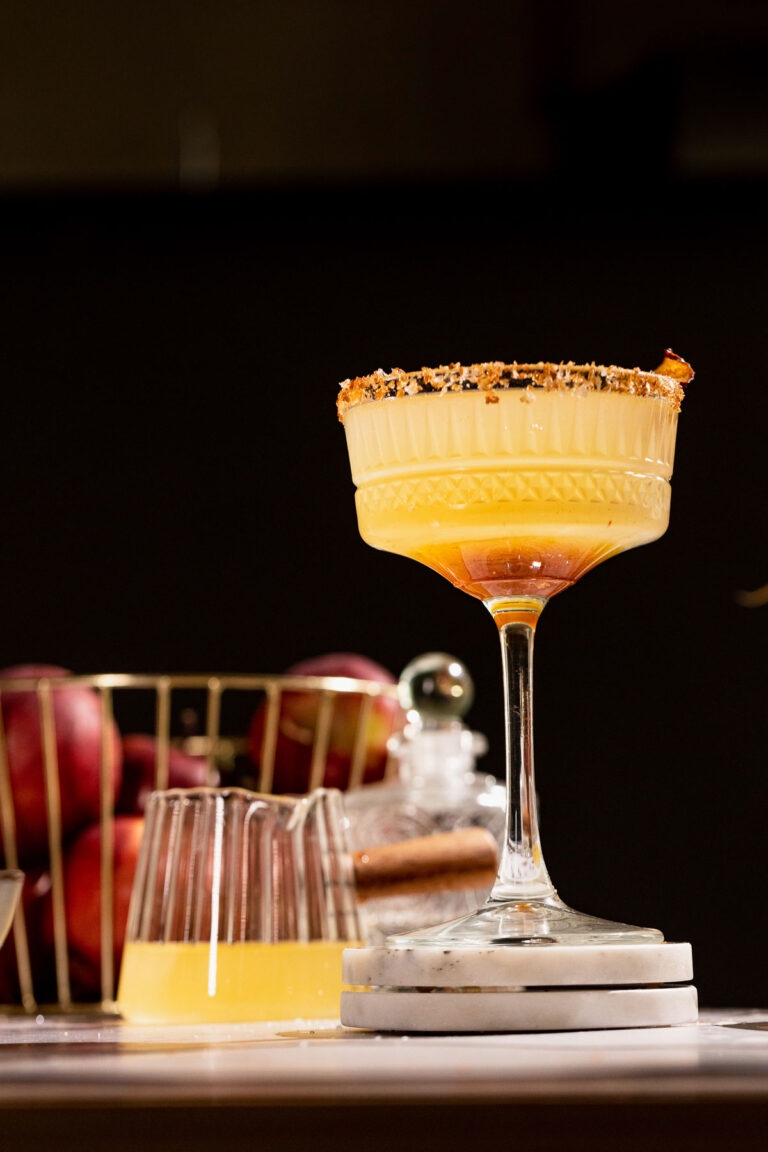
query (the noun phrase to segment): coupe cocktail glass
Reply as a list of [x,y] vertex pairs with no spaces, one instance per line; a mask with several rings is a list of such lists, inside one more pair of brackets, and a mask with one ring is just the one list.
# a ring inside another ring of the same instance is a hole
[[496,881],[487,903],[466,918],[392,939],[397,943],[434,945],[655,943],[664,939],[661,932],[603,920],[574,911],[559,899],[545,867],[539,835],[533,762],[532,663],[534,633],[541,612],[550,597],[567,588],[597,564],[622,551],[658,539],[667,528],[676,425],[685,382],[693,375],[686,363],[670,353],[656,372],[571,364],[487,364],[375,374],[342,383],[338,409],[346,432],[360,533],[370,545],[417,559],[483,601],[499,628],[505,693],[507,807],[506,840]]

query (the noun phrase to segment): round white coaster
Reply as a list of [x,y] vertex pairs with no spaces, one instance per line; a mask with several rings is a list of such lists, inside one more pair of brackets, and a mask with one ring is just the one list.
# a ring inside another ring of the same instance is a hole
[[487,1032],[585,1030],[661,1026],[692,1023],[697,1019],[697,989],[689,987],[612,989],[586,989],[510,992],[424,992],[391,990],[347,991],[341,993],[341,1022],[344,1026],[380,1031],[415,1032]]
[[600,985],[640,985],[690,982],[693,976],[691,945],[686,943],[628,945],[546,945],[443,948],[419,947],[380,947],[348,949],[343,952],[343,982],[348,985],[417,988],[509,988]]

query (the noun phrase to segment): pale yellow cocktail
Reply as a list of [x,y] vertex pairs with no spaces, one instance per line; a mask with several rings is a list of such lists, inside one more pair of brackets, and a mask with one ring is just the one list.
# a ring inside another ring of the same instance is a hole
[[209,1023],[334,1018],[338,1016],[341,987],[341,954],[344,948],[354,947],[354,941],[314,940],[310,941],[238,941],[233,943],[131,942],[125,946],[117,1000],[123,1017],[133,1023]]
[[373,546],[412,557],[432,567],[467,592],[482,599],[528,595],[551,597],[610,555],[658,538],[667,528],[677,412],[667,399],[609,391],[550,390],[513,387],[492,392],[471,391],[448,393],[438,399],[430,394],[396,397],[354,406],[344,416],[361,536]]

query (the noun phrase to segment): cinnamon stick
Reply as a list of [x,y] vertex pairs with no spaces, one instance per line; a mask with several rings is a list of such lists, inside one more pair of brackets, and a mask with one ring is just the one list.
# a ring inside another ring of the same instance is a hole
[[359,901],[389,896],[415,894],[441,890],[456,890],[482,887],[493,882],[497,865],[497,845],[494,837],[487,829],[469,828],[453,832],[402,841],[392,844],[376,846],[353,854],[352,863]]

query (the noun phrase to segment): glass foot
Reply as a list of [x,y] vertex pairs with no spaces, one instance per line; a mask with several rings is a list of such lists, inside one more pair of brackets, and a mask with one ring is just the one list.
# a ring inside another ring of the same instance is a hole
[[490,900],[475,912],[454,921],[389,937],[387,945],[411,947],[463,947],[570,945],[622,945],[663,943],[663,933],[655,929],[638,927],[594,917],[572,910],[554,895],[540,899],[496,901]]

